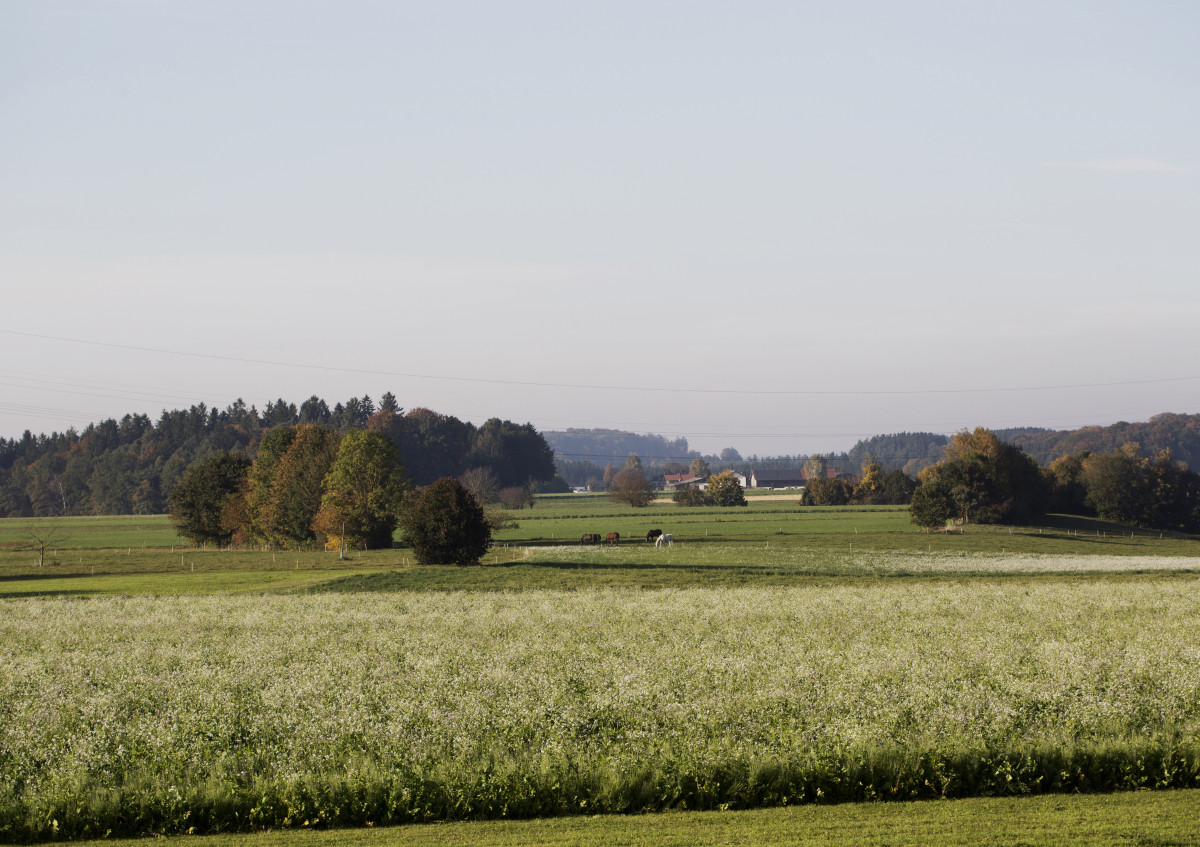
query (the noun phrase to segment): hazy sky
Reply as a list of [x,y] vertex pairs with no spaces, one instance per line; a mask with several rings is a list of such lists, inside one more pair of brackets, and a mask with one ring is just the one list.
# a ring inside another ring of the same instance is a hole
[[693,448],[767,454],[844,450],[861,437],[888,432],[1030,425],[1060,428],[1200,410],[1200,2],[606,2],[0,0],[0,436],[62,429],[130,411],[287,399],[395,394],[403,407],[423,406],[478,422],[495,415],[550,429],[602,426],[687,437]]

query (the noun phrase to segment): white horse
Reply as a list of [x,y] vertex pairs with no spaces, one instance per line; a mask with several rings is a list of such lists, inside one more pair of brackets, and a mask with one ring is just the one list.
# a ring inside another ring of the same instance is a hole
[[673,535],[664,533],[658,536],[655,540],[655,546],[657,547],[661,546],[665,543],[669,547],[673,546]]

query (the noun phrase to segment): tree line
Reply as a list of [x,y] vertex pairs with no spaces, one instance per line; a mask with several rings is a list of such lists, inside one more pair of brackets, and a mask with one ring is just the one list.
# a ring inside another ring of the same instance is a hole
[[343,433],[319,424],[275,426],[264,438],[252,463],[243,453],[215,452],[188,467],[171,494],[171,515],[181,533],[195,544],[249,544],[296,549],[319,543],[338,550],[391,547],[397,526],[403,526],[405,538],[421,564],[473,564],[486,552],[495,525],[477,499],[457,479],[445,476],[419,491],[413,483],[394,443],[381,429],[352,429]]
[[1200,476],[1164,449],[1151,459],[1143,455],[1138,444],[1128,443],[1106,453],[1084,451],[1060,457],[1044,468],[1019,446],[1005,441],[984,427],[971,432],[963,431],[950,438],[943,460],[923,470],[912,498],[911,513],[913,522],[928,529],[952,523],[1026,524],[1051,512],[1095,517],[1141,528],[1192,533],[1200,532]]
[[444,476],[456,477],[476,467],[491,470],[500,488],[519,487],[554,478],[553,454],[542,435],[531,425],[491,418],[481,426],[423,408],[404,411],[389,391],[377,406],[368,395],[330,406],[315,395],[297,406],[282,399],[270,402],[262,412],[240,400],[221,410],[200,403],[187,409],[164,410],[157,421],[141,414],[89,424],[85,429],[36,435],[27,430],[19,439],[0,439],[0,517],[120,514],[159,514],[168,511],[171,494],[187,467],[218,451],[240,454],[252,462],[267,434],[276,428],[314,425],[338,433],[364,429],[381,432],[391,440],[414,485],[427,485]]

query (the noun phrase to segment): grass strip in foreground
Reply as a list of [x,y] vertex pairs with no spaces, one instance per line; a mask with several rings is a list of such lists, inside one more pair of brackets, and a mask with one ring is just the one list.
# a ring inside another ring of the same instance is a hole
[[[1016,798],[986,798],[908,803],[871,803],[730,812],[675,813],[518,821],[471,822],[328,831],[309,830],[240,835],[159,839],[155,843],[167,847],[365,847],[457,845],[461,847],[508,847],[520,844],[535,847],[619,847],[652,844],[667,847],[749,844],[784,847],[848,847],[862,845],[1027,845],[1031,847],[1069,845],[1200,845],[1200,789],[1099,795],[1058,795]],[[105,841],[115,847],[135,847],[143,841]]]

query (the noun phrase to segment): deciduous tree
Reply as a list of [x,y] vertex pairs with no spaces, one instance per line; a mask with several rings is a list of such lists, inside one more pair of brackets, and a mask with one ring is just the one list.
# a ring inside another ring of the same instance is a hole
[[324,480],[336,457],[340,438],[337,432],[314,425],[301,425],[296,428],[295,438],[277,463],[271,487],[270,498],[264,510],[263,521],[268,540],[275,544],[298,546],[314,539],[313,521],[320,508],[324,489]]
[[654,498],[654,490],[639,467],[638,469],[623,469],[614,475],[608,489],[608,497],[615,502],[623,503],[636,507],[644,507],[650,504]]
[[342,536],[344,544],[371,548],[390,547],[405,495],[412,487],[393,443],[383,433],[359,429],[349,431],[341,440],[335,460],[323,481],[324,493],[321,500],[321,507],[313,521],[313,529],[327,536]]
[[742,487],[732,471],[726,470],[710,477],[704,492],[705,497],[709,504],[717,506],[747,506],[747,501]]
[[38,567],[44,567],[46,551],[56,549],[70,539],[70,535],[61,524],[54,520],[37,520],[27,525],[25,532],[30,541],[30,546],[38,553]]

